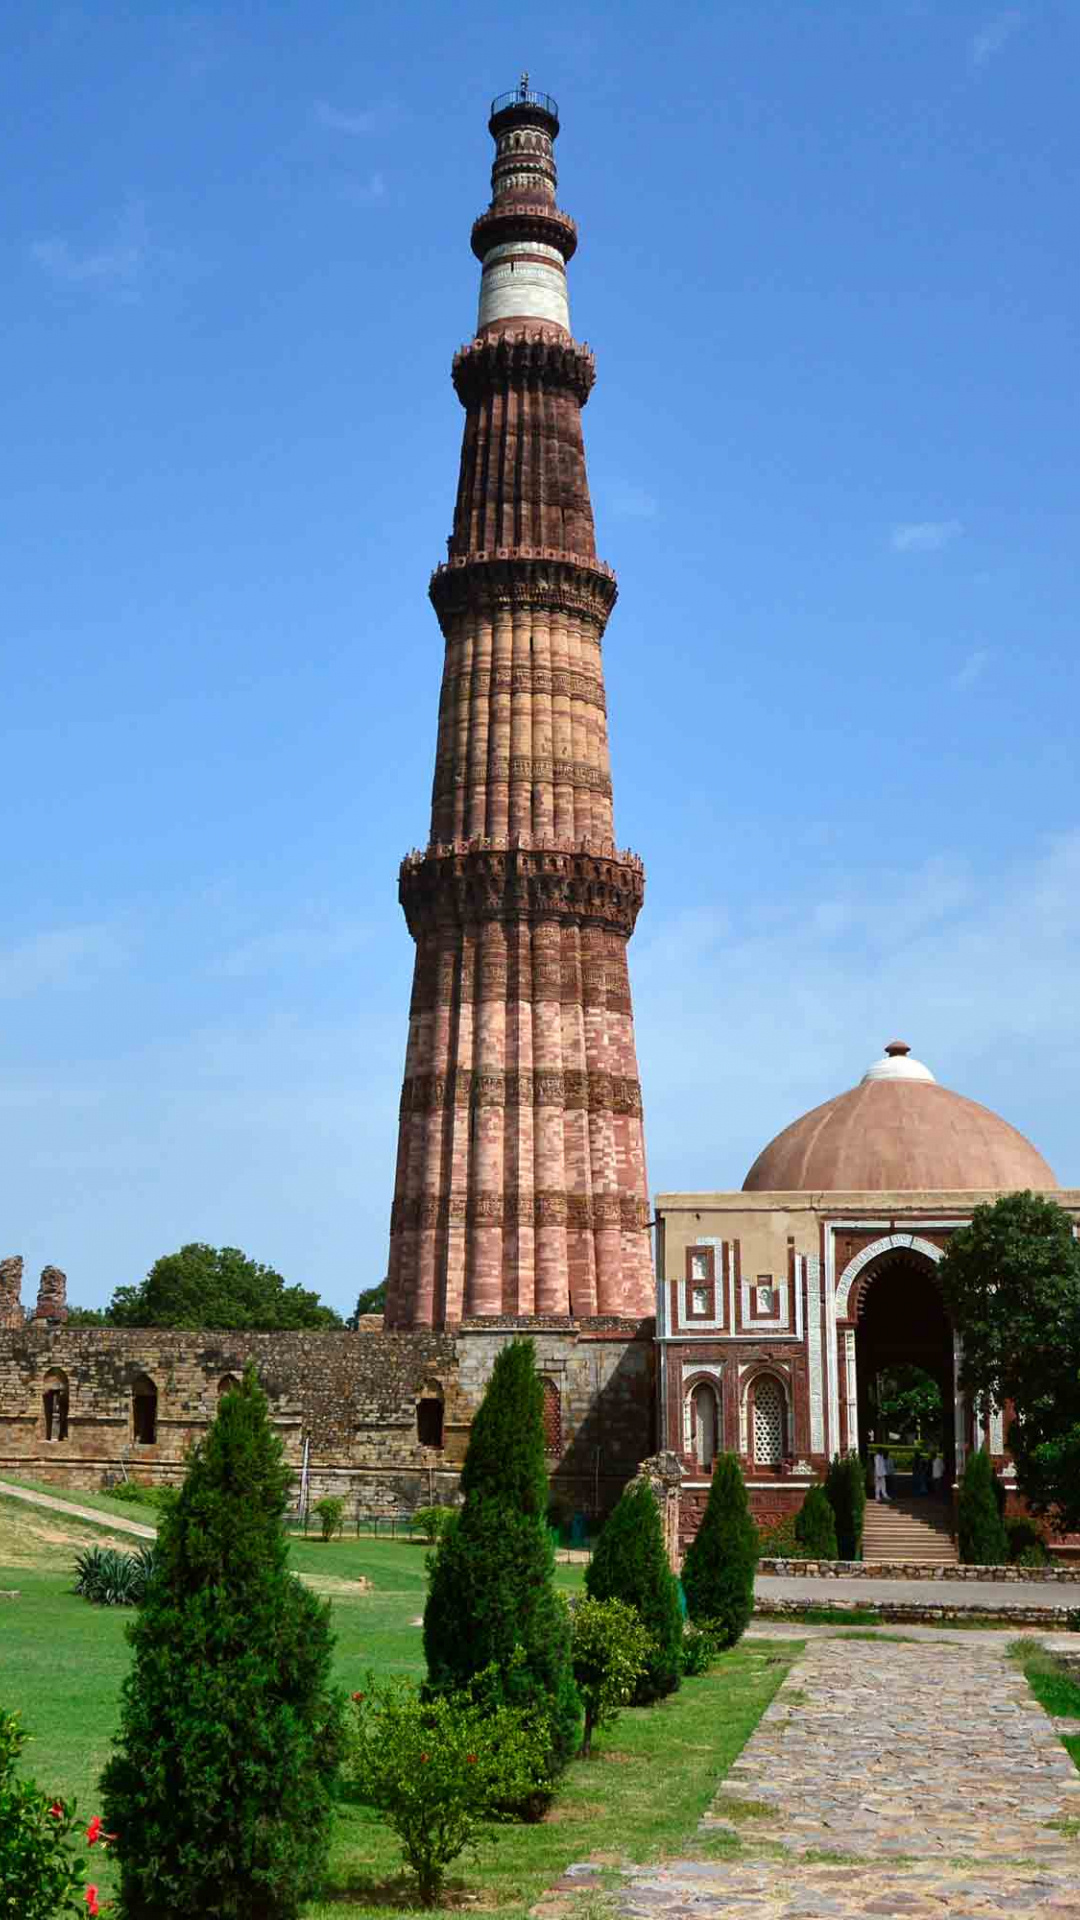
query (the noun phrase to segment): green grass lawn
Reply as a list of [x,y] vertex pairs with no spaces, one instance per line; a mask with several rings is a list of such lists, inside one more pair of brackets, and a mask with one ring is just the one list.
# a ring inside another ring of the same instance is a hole
[[[1048,1714],[1054,1717],[1080,1721],[1080,1680],[1065,1668],[1046,1647],[1036,1641],[1018,1640],[1009,1649],[1022,1667],[1032,1692]],[[1080,1770],[1080,1735],[1063,1735],[1061,1741]]]
[[[570,1766],[548,1819],[536,1825],[498,1828],[496,1844],[461,1862],[457,1884],[510,1917],[524,1911],[570,1862],[598,1854],[609,1860],[642,1860],[691,1843],[697,1819],[789,1669],[797,1643],[742,1643],[710,1675],[686,1682],[678,1694],[650,1710],[630,1710],[596,1741],[596,1758]],[[97,1812],[96,1782],[118,1717],[120,1684],[128,1666],[127,1610],[94,1608],[70,1593],[73,1554],[92,1528],[63,1520],[70,1541],[43,1536],[20,1503],[0,1501],[0,1588],[18,1588],[20,1600],[0,1602],[0,1706],[21,1711],[33,1738],[26,1755],[27,1768],[49,1792],[77,1798],[81,1812]],[[423,1664],[420,1622],[426,1590],[426,1551],[422,1545],[366,1538],[292,1541],[291,1564],[333,1603],[337,1677],[350,1692],[368,1669],[421,1675]],[[370,1809],[342,1803],[337,1820],[326,1899],[307,1908],[307,1920],[340,1920],[409,1903],[396,1839]],[[557,1584],[568,1591],[582,1585],[583,1566],[559,1566]],[[108,1863],[96,1858],[95,1871],[103,1900],[114,1888]]]
[[20,1472],[2,1472],[0,1478],[12,1485],[48,1495],[57,1499],[100,1512],[106,1516],[122,1518],[153,1527],[157,1524],[158,1513],[152,1506],[138,1502],[117,1500],[107,1493],[63,1486],[28,1476]]

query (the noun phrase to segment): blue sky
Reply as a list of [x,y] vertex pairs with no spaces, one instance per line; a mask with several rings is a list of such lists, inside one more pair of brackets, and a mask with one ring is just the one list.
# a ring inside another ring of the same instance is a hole
[[96,1305],[184,1239],[239,1244],[344,1309],[383,1273],[412,951],[395,897],[398,857],[426,836],[441,649],[425,586],[450,526],[462,416],[448,379],[452,350],[472,333],[478,278],[468,228],[488,198],[487,100],[528,69],[561,103],[560,200],[582,228],[570,281],[574,331],[597,351],[600,378],[584,418],[600,546],[622,586],[606,645],[619,840],[645,855],[649,894],[631,952],[653,1189],[736,1187],[763,1142],[800,1111],[849,1084],[896,1032],[950,1085],[1004,1112],[1080,1185],[1075,1089],[1080,1066],[1077,541],[1076,218],[1080,10],[1064,0],[1003,8],[877,0],[678,5],[290,4],[183,7],[13,2],[6,11],[1,267],[6,350],[0,622],[5,703],[0,1250],[66,1268],[72,1298]]

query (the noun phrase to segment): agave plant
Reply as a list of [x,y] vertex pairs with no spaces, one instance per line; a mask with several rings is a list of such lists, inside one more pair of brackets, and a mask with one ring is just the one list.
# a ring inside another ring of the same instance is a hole
[[111,1548],[95,1546],[84,1550],[77,1558],[75,1592],[94,1603],[104,1605],[137,1605],[142,1601],[154,1569],[154,1554],[151,1548],[142,1548],[130,1554]]

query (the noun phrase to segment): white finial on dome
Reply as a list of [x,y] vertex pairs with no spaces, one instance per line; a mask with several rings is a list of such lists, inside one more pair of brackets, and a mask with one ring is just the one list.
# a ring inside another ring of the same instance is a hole
[[905,1080],[936,1084],[935,1076],[924,1064],[912,1057],[909,1045],[904,1041],[895,1040],[887,1043],[882,1058],[874,1062],[862,1076],[863,1083],[880,1080]]

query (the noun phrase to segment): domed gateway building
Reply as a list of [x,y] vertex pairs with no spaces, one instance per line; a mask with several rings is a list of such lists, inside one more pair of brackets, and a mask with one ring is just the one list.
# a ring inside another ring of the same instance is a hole
[[[738,1192],[662,1194],[656,1200],[661,1445],[681,1456],[683,1470],[682,1532],[690,1536],[704,1504],[713,1457],[722,1447],[740,1454],[759,1521],[793,1512],[834,1455],[886,1437],[873,1405],[876,1382],[900,1368],[916,1367],[938,1384],[945,1412],[941,1441],[948,1486],[976,1436],[976,1415],[957,1385],[958,1347],[934,1273],[950,1234],[969,1220],[974,1206],[1023,1188],[1052,1193],[1070,1210],[1080,1211],[1080,1193],[1062,1191],[1050,1166],[1022,1133],[988,1109],[943,1086],[903,1041],[891,1041],[857,1085],[800,1116],[762,1149]],[[1008,1480],[1002,1416],[993,1414],[981,1432]]]

